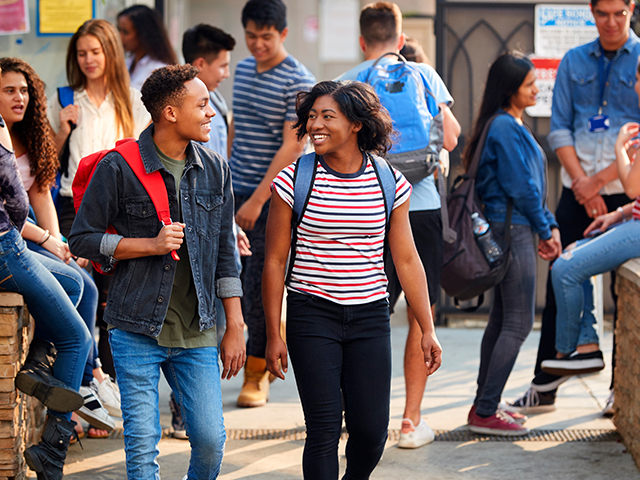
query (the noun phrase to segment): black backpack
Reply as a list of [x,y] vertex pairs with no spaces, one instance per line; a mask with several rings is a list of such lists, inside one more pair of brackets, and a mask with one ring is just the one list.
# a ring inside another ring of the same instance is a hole
[[449,221],[450,226],[457,234],[456,240],[444,245],[443,271],[441,277],[441,285],[448,295],[454,298],[456,305],[463,301],[479,297],[477,306],[469,310],[475,310],[483,303],[484,293],[502,281],[511,263],[510,238],[510,230],[513,208],[513,200],[508,198],[504,239],[499,238],[493,230],[492,235],[502,248],[503,253],[501,257],[490,265],[478,245],[473,229],[472,213],[477,213],[483,219],[483,208],[475,188],[476,178],[489,127],[497,115],[493,115],[485,126],[467,173],[458,177],[454,182],[447,201]]

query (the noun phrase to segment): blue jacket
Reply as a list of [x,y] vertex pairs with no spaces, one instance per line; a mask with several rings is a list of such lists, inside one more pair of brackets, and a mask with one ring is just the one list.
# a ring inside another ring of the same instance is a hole
[[[232,222],[234,209],[230,173],[227,163],[217,154],[191,141],[187,149],[187,157],[180,188],[183,221],[186,225],[185,234],[189,256],[179,261],[190,261],[197,294],[201,331],[213,327],[216,322],[215,299],[242,296],[242,290],[234,256],[234,240]],[[147,192],[119,153],[112,152],[100,162],[86,191],[69,237],[70,247],[74,254],[101,263],[108,269],[115,262],[113,255],[121,238],[155,238],[162,227]],[[108,324],[126,331],[157,337],[161,330],[169,305],[175,273],[176,261],[168,254],[119,261],[111,283],[104,319]],[[180,218],[174,179],[170,172],[164,168],[154,149],[153,124],[140,135],[139,144],[141,156],[147,172],[161,171],[167,188],[172,219]],[[104,234],[109,224],[116,228],[118,235]]]
[[547,166],[546,157],[542,149],[526,126],[520,125],[515,118],[502,111],[491,124],[483,151],[477,177],[476,190],[484,205],[484,214],[491,222],[505,222],[508,196],[513,199],[514,206],[512,224],[528,225],[544,240],[551,238],[551,228],[558,226],[546,203],[546,184]]

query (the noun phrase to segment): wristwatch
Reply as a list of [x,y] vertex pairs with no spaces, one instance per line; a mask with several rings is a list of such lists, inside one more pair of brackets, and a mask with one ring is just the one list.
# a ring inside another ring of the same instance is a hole
[[623,208],[621,207],[617,207],[616,211],[620,213],[621,215],[621,221],[625,221],[626,220]]

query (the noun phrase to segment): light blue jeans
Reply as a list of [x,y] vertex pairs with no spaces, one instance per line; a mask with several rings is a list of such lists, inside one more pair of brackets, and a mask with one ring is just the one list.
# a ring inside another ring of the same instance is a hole
[[596,238],[579,241],[574,249],[564,252],[554,263],[551,272],[553,285],[557,306],[556,329],[556,351],[565,354],[572,354],[578,346],[591,343],[600,343],[594,327],[595,319],[593,312],[593,289],[589,280],[592,276],[607,272],[633,258],[640,257],[640,220],[631,220],[609,230]]
[[204,480],[217,478],[221,467],[226,437],[223,418],[218,351],[216,347],[208,347],[187,349],[161,347],[154,338],[117,329],[110,329],[109,334],[114,363],[121,393],[121,406],[123,414],[127,475],[130,480],[148,479],[160,479],[159,466],[156,459],[159,453],[158,444],[162,434],[158,404],[159,400],[158,384],[161,370],[173,391],[182,413],[186,430],[191,446],[191,456],[188,474],[190,480]]
[[[71,294],[73,301],[51,273],[39,260],[43,257],[27,249],[26,243],[15,228],[0,236],[0,291],[10,291],[22,294],[35,321],[37,337],[43,338],[53,343],[57,351],[57,358],[53,368],[54,376],[76,391],[80,386],[86,361],[93,342],[89,331],[72,302],[77,302],[82,291]],[[70,421],[71,413],[63,414],[51,412]],[[57,274],[62,275],[69,270],[67,266],[60,262],[67,269],[60,269]]]

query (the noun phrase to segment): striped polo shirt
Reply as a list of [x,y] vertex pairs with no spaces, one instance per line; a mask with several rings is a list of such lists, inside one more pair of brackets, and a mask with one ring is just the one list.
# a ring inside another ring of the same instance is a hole
[[243,60],[236,67],[233,91],[233,110],[235,133],[230,161],[234,192],[239,195],[251,195],[262,180],[274,156],[282,144],[284,121],[297,121],[295,109],[297,92],[310,89],[315,83],[315,78],[304,66],[290,55],[282,62],[268,71],[257,73],[255,57],[250,57]]
[[[376,173],[368,159],[357,173],[345,174],[334,171],[320,158],[309,202],[297,231],[297,239],[295,260],[288,288],[303,293],[318,296],[342,305],[353,305],[369,303],[388,296],[383,257],[386,221],[383,196]],[[293,179],[296,162],[279,172],[271,187],[289,206],[293,207]],[[396,181],[396,197],[393,205],[394,209],[410,199],[411,185],[398,171],[394,170]]]

